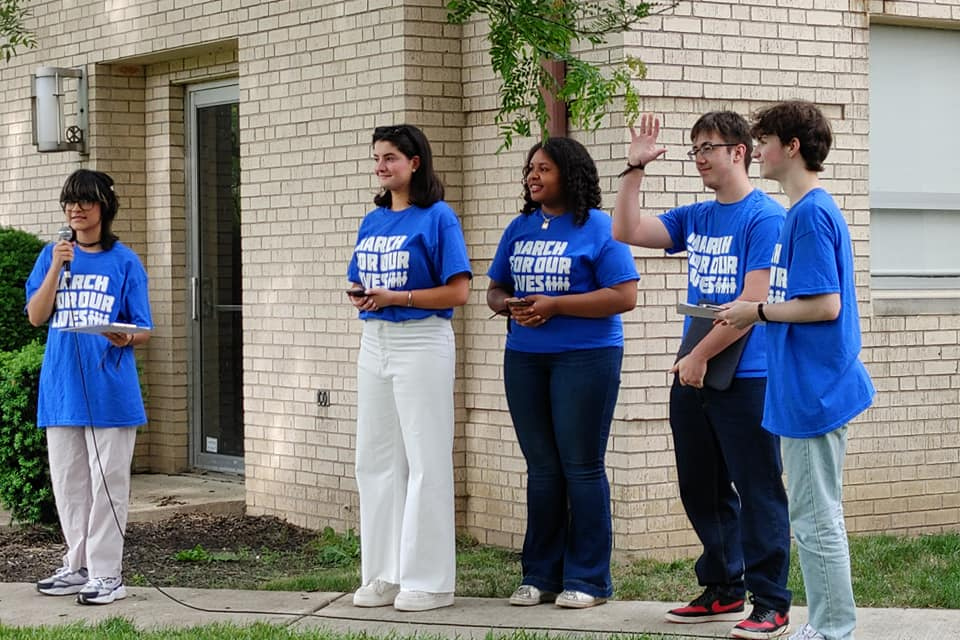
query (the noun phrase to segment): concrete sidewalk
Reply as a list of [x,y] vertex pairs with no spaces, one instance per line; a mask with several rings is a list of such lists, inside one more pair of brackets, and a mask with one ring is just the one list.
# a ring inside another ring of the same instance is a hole
[[[352,607],[350,593],[276,592],[171,588],[164,590],[189,605],[209,611],[198,611],[173,601],[152,588],[130,587],[128,598],[103,607],[77,605],[73,597],[49,597],[37,593],[33,584],[0,583],[0,623],[16,627],[54,626],[83,621],[94,623],[112,617],[128,618],[140,629],[184,628],[215,623],[246,625],[259,621],[286,626],[295,630],[327,629],[333,631],[367,632],[376,635],[437,635],[448,638],[482,639],[490,632],[504,635],[518,629],[565,635],[605,637],[614,634],[652,633],[675,638],[727,638],[733,623],[713,623],[697,625],[679,625],[663,622],[662,615],[674,603],[615,601],[591,609],[571,610],[548,605],[532,607],[512,607],[504,599],[457,598],[454,607],[419,613],[400,613],[389,607],[366,609]],[[860,640],[943,640],[960,637],[960,610],[860,609],[857,636]],[[806,609],[797,607],[792,610],[792,625],[797,628],[806,618]]]

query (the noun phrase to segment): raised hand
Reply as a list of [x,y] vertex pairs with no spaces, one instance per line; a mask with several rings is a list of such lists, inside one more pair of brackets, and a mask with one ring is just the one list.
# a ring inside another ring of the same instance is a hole
[[657,147],[657,139],[659,135],[660,127],[659,119],[652,114],[645,114],[641,117],[639,129],[630,126],[631,142],[628,152],[628,163],[632,165],[646,165],[666,153],[666,147]]

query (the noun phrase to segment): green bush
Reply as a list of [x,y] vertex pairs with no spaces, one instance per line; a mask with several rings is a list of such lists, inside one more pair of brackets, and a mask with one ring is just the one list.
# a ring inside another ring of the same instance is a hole
[[0,502],[11,511],[12,519],[19,522],[42,523],[55,523],[57,518],[48,467],[45,433],[36,426],[39,375],[45,347],[39,339],[16,351],[0,352]]
[[25,302],[25,284],[44,242],[32,234],[17,229],[0,227],[0,351],[14,351],[35,340],[46,335],[46,327],[33,327],[29,322],[24,312]]

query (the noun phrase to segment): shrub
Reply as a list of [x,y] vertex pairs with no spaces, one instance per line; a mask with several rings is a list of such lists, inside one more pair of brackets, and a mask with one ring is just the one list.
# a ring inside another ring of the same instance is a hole
[[25,302],[25,282],[30,273],[44,242],[32,234],[17,229],[0,227],[0,351],[14,351],[35,340],[46,335],[46,327],[33,327],[29,322],[24,312]]
[[12,519],[19,522],[41,523],[56,523],[57,517],[48,467],[45,433],[36,427],[37,405],[37,392],[39,385],[39,377],[45,346],[39,339],[16,351],[0,352],[0,500],[11,513]]

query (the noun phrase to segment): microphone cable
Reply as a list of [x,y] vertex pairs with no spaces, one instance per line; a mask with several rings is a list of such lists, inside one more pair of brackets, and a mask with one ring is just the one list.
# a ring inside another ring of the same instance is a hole
[[[325,615],[318,612],[337,602],[349,594],[345,592],[323,604],[314,612],[298,612],[274,610],[210,608],[192,604],[170,593],[150,579],[147,572],[141,572],[142,576],[150,588],[182,607],[202,613],[255,615],[262,616],[283,616],[297,618],[282,626],[289,626],[300,619],[313,618],[335,621],[374,623],[385,623],[393,625],[437,627],[456,627],[511,631],[520,629],[536,631],[552,631],[568,633],[636,636],[641,635],[657,635],[663,632],[623,629],[611,630],[553,626],[517,626],[498,624],[481,624],[461,622],[449,622],[389,619],[381,617],[367,617],[336,615]],[[87,413],[87,424],[94,448],[98,469],[115,524],[126,548],[126,532],[120,522],[113,499],[110,493],[96,438],[96,429],[93,424],[92,411],[80,347],[78,332],[73,332],[75,351],[80,378],[80,387]],[[716,635],[704,635],[684,633],[670,633],[675,638],[714,639]],[[135,570],[142,568],[132,561],[130,566]],[[72,321],[72,313],[67,317]],[[73,325],[68,319],[68,327]]]

